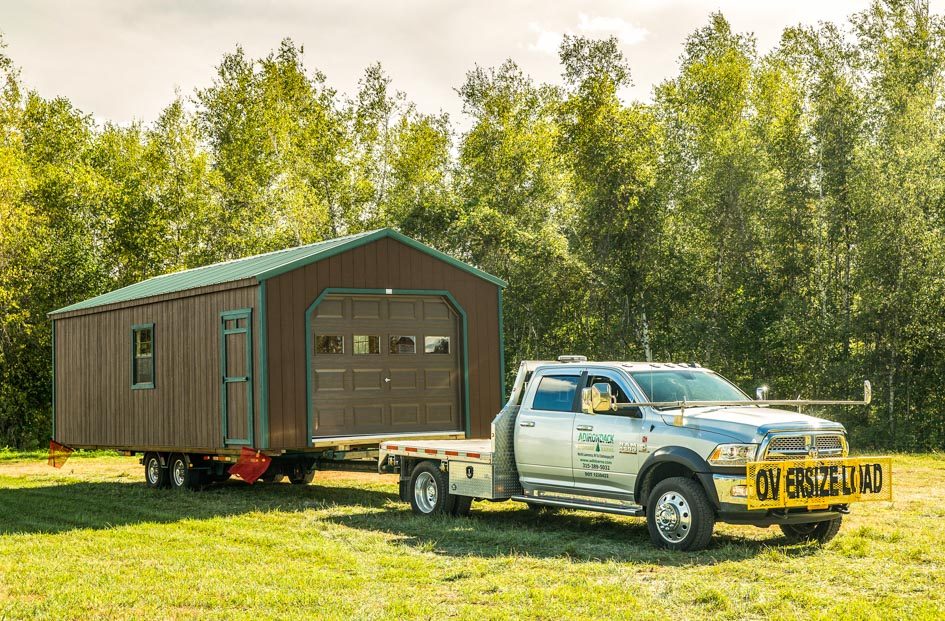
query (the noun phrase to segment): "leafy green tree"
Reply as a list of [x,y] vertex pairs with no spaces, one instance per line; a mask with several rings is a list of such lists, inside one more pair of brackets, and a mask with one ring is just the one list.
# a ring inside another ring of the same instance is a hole
[[642,104],[622,105],[617,94],[620,88],[630,83],[630,71],[614,38],[599,41],[567,36],[563,41],[560,53],[567,90],[566,98],[560,107],[560,151],[570,170],[575,196],[575,212],[571,229],[573,244],[588,267],[591,313],[599,324],[591,340],[592,354],[612,358],[642,357],[653,360],[651,326],[663,301],[655,289],[657,267],[661,259],[663,226],[666,213],[656,185],[662,138],[654,110]]

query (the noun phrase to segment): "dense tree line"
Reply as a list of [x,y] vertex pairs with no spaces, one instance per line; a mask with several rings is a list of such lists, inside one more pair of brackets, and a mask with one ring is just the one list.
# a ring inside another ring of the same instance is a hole
[[745,389],[768,382],[777,396],[858,396],[861,378],[872,378],[877,395],[872,407],[833,411],[861,444],[905,450],[945,445],[945,237],[945,29],[923,2],[879,1],[844,24],[787,29],[775,50],[760,55],[751,36],[734,32],[719,13],[687,38],[677,74],[657,86],[651,103],[624,103],[617,95],[633,74],[616,41],[566,37],[560,49],[562,85],[537,84],[512,63],[469,71],[457,92],[469,121],[461,132],[446,115],[420,112],[377,65],[367,68],[352,98],[333,91],[323,75],[304,66],[301,48],[288,40],[263,59],[251,59],[239,48],[224,57],[210,86],[173,101],[153,124],[101,125],[62,98],[47,99],[23,85],[11,59],[0,58],[0,443],[33,446],[48,435],[50,398],[50,310],[153,275],[383,226],[391,226],[508,280],[505,310],[507,372],[521,359],[582,352],[593,358],[698,361],[736,379]]

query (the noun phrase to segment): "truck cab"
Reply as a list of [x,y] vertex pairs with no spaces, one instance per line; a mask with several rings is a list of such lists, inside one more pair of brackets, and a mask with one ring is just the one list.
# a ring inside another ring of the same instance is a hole
[[[850,460],[844,428],[839,423],[771,406],[864,402],[754,400],[718,373],[694,364],[621,362],[590,362],[581,357],[565,357],[556,361],[522,363],[509,401],[494,421],[490,441],[387,443],[381,445],[381,470],[401,472],[401,494],[420,514],[443,509],[429,499],[439,494],[448,513],[466,514],[471,499],[522,501],[534,507],[580,509],[645,517],[654,544],[675,549],[698,549],[708,544],[716,521],[779,527],[789,539],[825,542],[835,535],[852,500],[890,499],[888,482],[885,489],[863,489],[863,472],[883,472],[889,468],[888,460],[876,459],[864,468]],[[425,472],[418,485],[417,468]]]

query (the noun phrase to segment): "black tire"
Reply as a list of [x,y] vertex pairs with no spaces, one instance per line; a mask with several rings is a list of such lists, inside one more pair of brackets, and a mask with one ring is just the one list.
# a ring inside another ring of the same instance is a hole
[[168,470],[161,463],[158,453],[146,453],[143,460],[147,487],[153,489],[160,489],[168,487],[169,482],[168,475]]
[[807,543],[812,542],[822,545],[828,543],[837,535],[842,524],[842,516],[830,520],[805,524],[785,524],[779,525],[782,532],[789,543]]
[[270,462],[270,464],[266,471],[260,476],[260,480],[266,483],[277,483],[282,481],[285,477],[285,476],[281,470],[281,467],[274,462]]
[[448,476],[435,463],[428,461],[419,462],[411,474],[409,489],[410,504],[413,512],[422,515],[450,514],[454,511],[457,497],[448,492]]
[[306,485],[312,482],[314,475],[314,470],[310,470],[304,462],[297,462],[293,464],[289,477],[290,482],[294,485]]
[[458,517],[465,517],[470,514],[473,498],[468,496],[454,496],[455,502],[452,510],[451,515]]
[[185,454],[173,454],[168,461],[168,476],[171,488],[176,490],[193,489],[197,489],[200,484],[200,478],[199,474],[190,468],[189,460]]
[[703,549],[709,544],[715,523],[715,513],[701,485],[694,480],[682,477],[672,477],[662,481],[653,488],[647,503],[647,523],[650,536],[654,545],[672,550],[691,551]]

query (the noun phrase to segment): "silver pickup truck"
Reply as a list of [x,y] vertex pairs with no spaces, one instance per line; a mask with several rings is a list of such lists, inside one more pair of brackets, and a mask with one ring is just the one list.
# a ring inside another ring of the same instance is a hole
[[[380,444],[379,471],[400,475],[400,497],[419,514],[467,515],[473,500],[521,501],[536,509],[558,507],[645,517],[653,544],[677,550],[698,550],[708,545],[716,521],[768,527],[777,524],[789,540],[827,542],[835,536],[852,501],[891,500],[891,463],[889,458],[849,457],[845,429],[838,423],[800,413],[802,407],[814,405],[862,405],[870,402],[870,385],[865,381],[863,401],[768,400],[762,388],[754,400],[719,374],[693,364],[613,362],[590,362],[579,356],[563,356],[557,361],[526,361],[521,364],[509,401],[493,421],[491,440],[391,441]],[[774,407],[796,407],[797,412]]]

